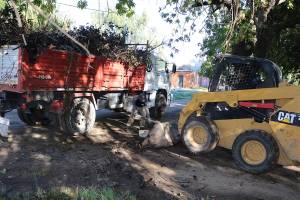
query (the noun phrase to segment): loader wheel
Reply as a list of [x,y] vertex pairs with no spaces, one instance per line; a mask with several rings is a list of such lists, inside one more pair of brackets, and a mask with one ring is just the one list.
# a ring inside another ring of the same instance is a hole
[[165,95],[161,93],[158,93],[156,97],[155,103],[155,107],[150,108],[150,113],[151,117],[159,120],[165,112],[167,107],[167,100]]
[[194,153],[207,152],[212,151],[216,146],[218,142],[218,134],[215,125],[204,117],[190,117],[192,118],[188,119],[183,129],[182,136],[182,140],[183,142],[190,152]]
[[95,108],[93,104],[89,99],[85,98],[75,98],[71,104],[70,108],[68,109],[63,117],[63,125],[65,122],[66,127],[62,127],[70,134],[76,134],[74,133],[85,134],[89,132],[90,132],[94,125],[96,116],[96,112]]
[[234,160],[238,167],[245,171],[256,174],[261,173],[267,172],[273,167],[274,167],[277,162],[279,155],[279,149],[277,144],[273,137],[267,133],[263,131],[257,130],[250,130],[238,136],[233,145],[232,151]]

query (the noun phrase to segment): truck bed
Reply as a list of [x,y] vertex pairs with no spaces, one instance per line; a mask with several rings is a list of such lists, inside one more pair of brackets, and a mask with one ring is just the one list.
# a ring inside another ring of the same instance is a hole
[[0,90],[10,90],[18,92],[29,91],[62,91],[66,90],[83,91],[120,91],[124,90],[133,91],[142,91],[144,88],[146,70],[146,66],[131,67],[124,63],[119,62],[100,57],[94,56],[89,57],[76,53],[48,49],[41,52],[37,57],[33,63],[29,63],[29,53],[24,49],[20,49],[14,52],[19,54],[18,58],[19,63],[17,73],[17,79],[17,83],[13,84],[11,81],[1,82],[0,85]]

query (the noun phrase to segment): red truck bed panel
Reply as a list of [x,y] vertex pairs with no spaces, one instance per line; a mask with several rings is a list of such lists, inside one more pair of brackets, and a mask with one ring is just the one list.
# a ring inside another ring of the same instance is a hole
[[28,53],[23,49],[21,63],[22,61],[19,79],[19,86],[24,90],[38,91],[43,90],[61,90],[66,88],[81,91],[118,91],[122,90],[137,91],[142,91],[144,87],[144,84],[146,69],[145,65],[133,68],[120,62],[110,60],[99,57],[90,57],[81,55],[77,53],[70,53],[65,51],[49,50],[43,51],[37,58],[35,64],[29,64]]

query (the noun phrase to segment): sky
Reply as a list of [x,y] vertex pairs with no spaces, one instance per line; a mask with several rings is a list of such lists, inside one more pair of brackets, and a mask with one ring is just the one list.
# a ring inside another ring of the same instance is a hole
[[[107,11],[107,4],[110,9],[114,9],[116,1],[114,0],[100,0],[100,8],[99,5],[99,0],[88,0],[88,9],[83,10],[76,8],[75,1],[65,0],[57,0],[58,6],[58,15],[69,19],[73,22],[75,26],[90,24],[92,23],[92,14],[96,12],[92,9],[96,10]],[[160,0],[135,0],[136,5],[135,8],[135,12],[137,15],[141,15],[145,12],[148,17],[148,23],[146,31],[150,31],[150,34],[152,34],[151,30],[155,29],[158,38],[162,38],[167,39],[171,38],[175,25],[165,22],[161,17],[159,11],[159,7],[164,5],[164,1]],[[175,54],[173,58],[170,57],[171,50],[169,48],[165,47],[162,52],[164,56],[169,62],[174,62],[177,66],[188,65],[196,66],[195,69],[197,70],[201,64],[201,61],[194,55],[200,53],[200,48],[197,44],[203,40],[204,34],[199,34],[191,37],[191,42],[187,43],[180,43],[176,46],[179,50],[179,53]],[[73,7],[69,5],[75,5]]]

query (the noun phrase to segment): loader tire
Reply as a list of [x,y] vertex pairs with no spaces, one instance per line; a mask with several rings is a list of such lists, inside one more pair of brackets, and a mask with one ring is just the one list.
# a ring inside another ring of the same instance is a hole
[[219,139],[217,129],[215,125],[210,121],[201,115],[200,117],[190,117],[185,124],[182,131],[182,140],[183,142],[190,152],[195,154],[203,152],[209,152],[215,149]]
[[243,170],[255,174],[264,173],[272,169],[276,164],[278,160],[279,156],[279,149],[277,144],[274,138],[269,134],[263,131],[259,130],[250,130],[238,136],[234,142],[232,150],[232,154],[234,159],[237,166]]
[[70,107],[66,111],[64,115],[62,117],[62,123],[67,133],[72,134],[72,135],[77,133],[82,134],[86,134],[90,132],[94,125],[95,124],[96,112],[95,108],[93,104],[89,99],[85,98],[75,98],[72,102]]

